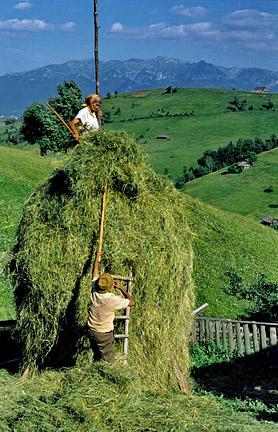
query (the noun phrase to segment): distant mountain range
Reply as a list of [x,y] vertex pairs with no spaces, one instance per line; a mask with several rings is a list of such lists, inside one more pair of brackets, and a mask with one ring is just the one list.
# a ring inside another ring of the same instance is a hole
[[[112,95],[116,90],[120,93],[135,90],[172,87],[186,87],[234,89],[244,91],[249,91],[258,86],[263,86],[269,88],[269,92],[274,93],[278,91],[278,72],[257,68],[225,68],[202,61],[196,63],[192,63],[165,57],[157,57],[149,60],[137,59],[132,59],[124,61],[115,60],[106,62],[100,62],[100,78],[101,96],[105,96],[109,91]],[[29,105],[36,101],[45,102],[51,96],[55,96],[57,85],[66,81],[74,80],[82,90],[84,96],[95,91],[94,60],[70,61],[60,65],[50,65],[20,73],[10,73],[0,76],[0,115],[13,116],[20,116]]]

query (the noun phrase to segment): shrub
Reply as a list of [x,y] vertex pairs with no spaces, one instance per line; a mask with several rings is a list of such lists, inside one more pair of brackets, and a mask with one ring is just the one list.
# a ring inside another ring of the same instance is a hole
[[226,293],[234,295],[242,299],[248,300],[249,304],[247,310],[251,318],[258,321],[272,321],[277,320],[278,310],[278,283],[274,282],[268,282],[265,275],[261,274],[257,281],[255,281],[249,286],[244,286],[242,277],[238,275],[233,268],[225,273],[229,278],[229,285],[226,289]]
[[236,165],[238,164],[234,164],[230,166],[229,166],[227,170],[228,173],[233,174],[237,174],[242,172],[243,171],[243,167]]
[[203,344],[190,344],[190,351],[192,362],[192,367],[197,368],[203,367],[217,363],[221,363],[223,361],[227,361],[230,357],[228,352],[223,348],[219,347],[212,341],[208,341]]

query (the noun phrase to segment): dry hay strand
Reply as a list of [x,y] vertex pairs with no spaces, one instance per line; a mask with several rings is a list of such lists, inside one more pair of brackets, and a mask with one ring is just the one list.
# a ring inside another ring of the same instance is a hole
[[155,174],[148,165],[139,147],[125,132],[112,132],[103,131],[93,134],[73,149],[64,165],[54,172],[46,182],[37,188],[26,205],[19,227],[10,267],[18,314],[18,329],[23,348],[23,369],[29,366],[34,371],[36,367],[80,364],[89,361],[91,354],[86,333],[86,329],[91,281],[91,267],[98,244],[102,197],[104,186],[108,183],[104,230],[103,251],[101,265],[105,271],[127,277],[131,269],[133,276],[133,294],[136,304],[131,314],[128,361],[145,381],[158,388],[177,385],[171,352],[175,353],[180,368],[187,378],[189,367],[188,340],[190,333],[191,319],[190,314],[194,306],[192,271],[193,254],[192,249],[192,236],[184,216],[186,197],[179,193],[170,182]]

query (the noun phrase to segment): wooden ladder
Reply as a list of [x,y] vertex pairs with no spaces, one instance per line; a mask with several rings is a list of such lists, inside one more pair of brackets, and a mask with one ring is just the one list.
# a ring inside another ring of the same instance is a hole
[[[128,351],[129,326],[130,314],[130,307],[127,307],[124,311],[124,315],[115,315],[115,320],[124,320],[124,333],[122,334],[116,334],[114,335],[115,339],[124,339],[123,349],[123,353],[119,359],[123,360],[124,365],[125,364],[127,363]],[[130,273],[128,277],[115,275],[112,275],[114,279],[119,280],[126,283],[126,290],[131,296],[132,294],[132,283],[133,279],[132,277],[132,273]]]

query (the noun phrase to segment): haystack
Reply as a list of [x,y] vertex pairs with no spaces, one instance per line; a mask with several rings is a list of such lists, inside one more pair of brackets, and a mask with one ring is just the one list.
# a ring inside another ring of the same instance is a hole
[[177,357],[179,365],[186,377],[189,367],[188,343],[191,321],[190,314],[194,307],[192,272],[192,236],[184,216],[185,196],[179,193],[170,182],[155,174],[148,165],[145,157],[135,142],[123,132],[112,132],[102,131],[93,134],[72,150],[63,166],[53,172],[49,179],[36,190],[25,205],[23,217],[18,228],[17,238],[10,266],[15,293],[18,316],[18,330],[23,347],[23,368],[80,364],[90,361],[91,352],[85,330],[88,312],[92,262],[98,246],[101,206],[104,187],[108,183],[101,268],[110,273],[125,276],[133,272],[133,294],[136,304],[131,315],[128,361],[145,380],[158,387],[176,386],[172,353]]

